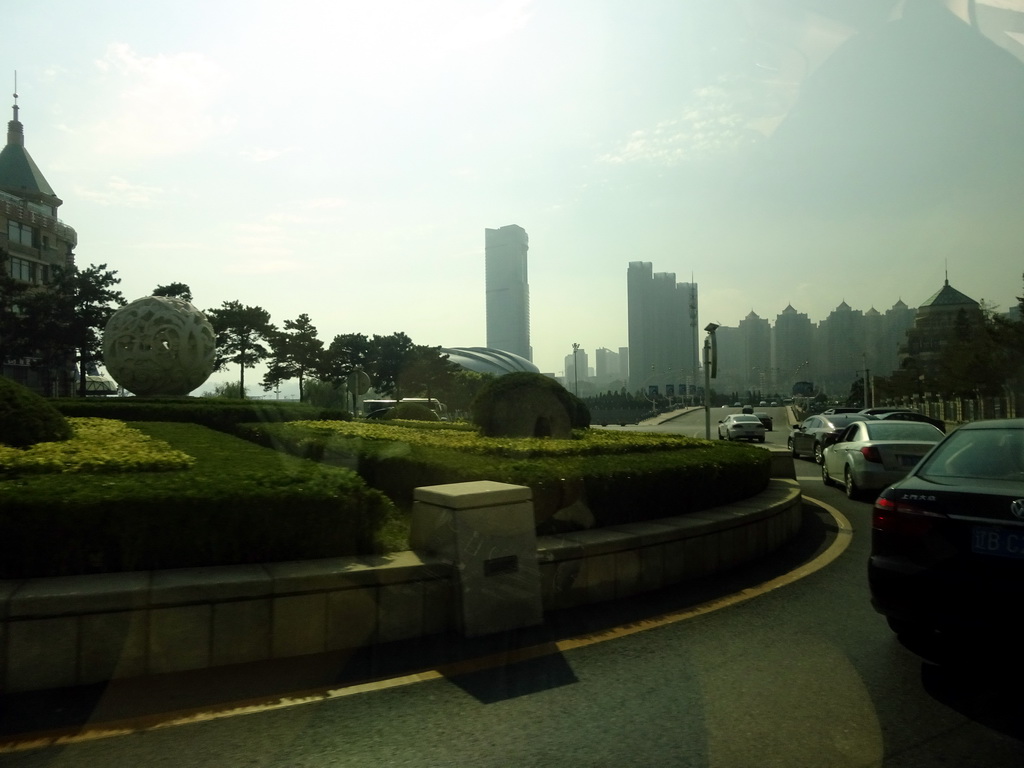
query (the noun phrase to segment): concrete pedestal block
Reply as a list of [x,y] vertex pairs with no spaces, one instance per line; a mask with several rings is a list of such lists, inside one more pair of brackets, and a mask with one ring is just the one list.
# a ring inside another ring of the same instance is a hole
[[415,488],[410,540],[415,551],[436,556],[453,564],[457,573],[457,624],[466,637],[483,635],[541,623],[543,619],[542,596],[531,491],[528,487],[485,481]]

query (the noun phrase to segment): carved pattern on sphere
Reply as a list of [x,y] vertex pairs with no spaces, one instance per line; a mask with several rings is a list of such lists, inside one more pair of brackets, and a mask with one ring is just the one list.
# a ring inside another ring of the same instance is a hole
[[138,396],[183,396],[202,385],[213,371],[216,345],[214,331],[204,314],[186,301],[176,298],[152,296],[138,299],[119,309],[112,315],[105,328],[103,338],[104,363],[111,377],[121,386]]

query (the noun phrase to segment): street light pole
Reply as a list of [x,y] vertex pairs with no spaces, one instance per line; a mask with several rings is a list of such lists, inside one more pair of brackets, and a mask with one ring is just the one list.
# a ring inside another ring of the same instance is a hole
[[710,391],[710,379],[715,376],[717,364],[716,355],[717,354],[715,332],[720,326],[714,323],[709,323],[705,328],[707,335],[704,344],[704,371],[705,387],[704,398],[706,439],[711,440]]

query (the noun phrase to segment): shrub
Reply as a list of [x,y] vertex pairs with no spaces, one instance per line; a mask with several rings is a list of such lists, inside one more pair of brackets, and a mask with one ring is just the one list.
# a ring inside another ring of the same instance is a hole
[[577,431],[572,440],[487,438],[458,429],[436,429],[447,423],[421,424],[300,422],[288,424],[240,425],[241,436],[312,460],[354,468],[369,485],[384,492],[404,511],[410,508],[415,487],[486,479],[530,487],[533,491],[534,511],[539,532],[551,532],[557,525],[550,520],[563,508],[585,504],[598,527],[684,514],[748,497],[764,490],[771,476],[771,453],[752,446],[671,435],[600,430]]
[[5,377],[0,377],[0,443],[15,447],[27,447],[37,443],[68,440],[72,435],[72,430],[65,418],[57,409],[42,397],[23,386]]
[[354,472],[297,459],[194,424],[136,423],[137,430],[196,458],[191,469],[161,472],[30,474],[0,480],[0,578],[9,579],[142,570],[247,564],[373,554],[384,550],[383,531],[396,516],[393,504],[380,492],[367,486]]
[[497,378],[485,385],[472,404],[472,421],[480,428],[482,435],[496,437],[545,437],[568,438],[573,427],[584,428],[589,427],[589,412],[584,404],[553,379],[538,373],[514,372]]
[[334,421],[348,421],[353,418],[347,411],[314,407],[308,404],[276,401],[236,400],[221,398],[128,398],[84,398],[55,399],[54,405],[66,416],[110,418],[128,422],[148,421],[193,423],[224,431],[231,432],[236,424],[242,423],[326,419]]

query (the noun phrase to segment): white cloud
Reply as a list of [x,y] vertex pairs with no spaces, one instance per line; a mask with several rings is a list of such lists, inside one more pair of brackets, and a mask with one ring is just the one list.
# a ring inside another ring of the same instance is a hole
[[736,81],[724,81],[717,84],[697,89],[683,112],[677,117],[663,120],[652,127],[635,131],[615,150],[600,157],[601,162],[613,164],[644,162],[664,166],[674,166],[687,162],[706,160],[725,155],[733,155],[754,141],[756,121],[764,105],[754,104],[747,84]]
[[74,193],[76,197],[89,200],[104,206],[137,207],[145,206],[152,202],[154,198],[161,195],[163,191],[161,187],[134,184],[121,177],[113,176],[108,179],[105,185],[101,188],[76,187]]
[[135,52],[128,44],[111,44],[103,56],[95,62],[110,91],[116,91],[101,118],[93,127],[97,152],[125,157],[177,155],[191,151],[211,139],[229,132],[234,126],[234,119],[217,108],[230,80],[226,71],[212,59],[200,53],[183,53],[145,57]]
[[224,274],[241,275],[259,275],[285,273],[294,273],[300,269],[300,263],[286,258],[253,258],[231,263],[225,265],[223,270]]
[[239,154],[245,159],[252,162],[259,163],[271,161],[295,151],[295,147],[277,148],[269,148],[255,147],[248,149],[240,150]]
[[349,206],[349,200],[345,198],[326,197],[307,200],[300,203],[301,207],[312,209],[337,209]]

